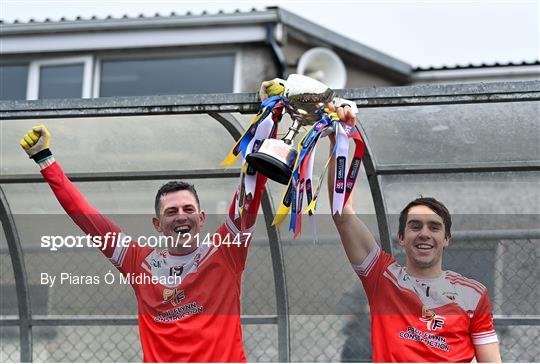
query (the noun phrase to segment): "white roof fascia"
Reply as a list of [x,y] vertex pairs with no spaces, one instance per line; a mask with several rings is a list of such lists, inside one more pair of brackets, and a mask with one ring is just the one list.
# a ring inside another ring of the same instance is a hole
[[413,75],[413,82],[424,81],[432,81],[454,79],[483,78],[502,78],[523,77],[540,78],[540,65],[527,65],[525,66],[503,66],[479,68],[461,69],[436,70],[426,71],[416,71]]
[[226,14],[207,15],[165,16],[134,18],[90,19],[56,21],[35,23],[13,23],[0,25],[0,36],[27,34],[37,34],[66,32],[103,31],[131,30],[193,27],[257,24],[277,21],[277,13],[273,10],[255,12]]
[[85,51],[116,49],[180,46],[186,46],[237,43],[259,42],[266,40],[266,30],[263,24],[257,25],[209,27],[201,28],[184,28],[128,30],[118,31],[63,33],[52,33],[4,36],[0,38],[2,54],[16,54],[50,52]]

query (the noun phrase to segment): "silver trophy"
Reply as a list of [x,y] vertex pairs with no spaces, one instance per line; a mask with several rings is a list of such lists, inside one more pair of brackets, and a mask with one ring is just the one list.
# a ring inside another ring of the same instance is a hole
[[293,122],[284,138],[280,140],[276,139],[264,139],[257,151],[248,155],[246,159],[250,166],[267,177],[277,182],[284,184],[288,184],[292,173],[297,152],[294,147],[293,140],[303,126],[311,126],[321,119],[321,115],[317,113],[324,105],[333,101],[335,97],[334,91],[321,82],[306,76],[297,74],[293,74],[288,77],[286,84],[285,96],[287,100],[286,105],[286,110],[291,117]]

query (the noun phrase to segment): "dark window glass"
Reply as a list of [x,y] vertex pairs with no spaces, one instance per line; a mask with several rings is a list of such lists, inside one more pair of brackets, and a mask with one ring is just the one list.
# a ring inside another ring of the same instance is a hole
[[71,64],[69,65],[41,66],[40,70],[39,89],[39,99],[62,98],[81,98],[82,96],[83,77],[84,65],[82,64]]
[[28,72],[28,65],[0,65],[0,100],[26,100],[26,95]]
[[101,74],[100,96],[131,96],[177,94],[218,93],[229,93],[233,91],[234,66],[234,55],[225,55],[221,56],[177,58],[102,61]]

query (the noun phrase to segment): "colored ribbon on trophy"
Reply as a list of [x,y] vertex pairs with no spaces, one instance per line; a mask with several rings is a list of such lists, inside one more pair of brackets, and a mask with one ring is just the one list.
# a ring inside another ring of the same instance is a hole
[[[359,171],[365,147],[359,132],[355,127],[345,126],[340,123],[336,113],[324,116],[306,133],[298,145],[298,156],[295,162],[292,175],[273,222],[274,226],[281,224],[286,215],[290,214],[289,230],[294,232],[294,239],[301,233],[301,215],[304,190],[306,194],[307,207],[303,213],[309,215],[313,226],[313,216],[315,212],[318,195],[331,158],[336,157],[336,165],[334,185],[334,198],[332,204],[332,214],[341,213],[344,206],[353,190]],[[327,135],[329,130],[336,134],[336,143],[326,163],[314,194],[313,192],[313,180],[312,176],[316,145],[319,138]],[[347,175],[345,173],[348,162],[349,146],[349,139],[353,139],[355,143],[355,151]]]
[[345,204],[348,200],[354,188],[360,169],[361,164],[365,149],[365,144],[360,134],[360,133],[356,127],[346,128],[346,132],[350,139],[353,139],[355,143],[355,151],[351,163],[347,177],[346,188],[346,193],[344,203]]
[[[338,121],[334,121],[335,125],[334,128],[337,129],[338,125],[342,126],[345,133],[349,139],[353,139],[355,143],[355,150],[353,156],[345,182],[345,194],[342,200],[341,206],[337,206],[336,209],[341,213],[343,207],[349,198],[355,185],[365,148],[364,143],[357,128],[346,126],[343,127]],[[338,144],[336,139],[336,143],[326,163],[318,185],[311,202],[306,209],[305,214],[312,215],[315,213],[316,203],[323,180],[323,178],[328,168],[329,162],[337,154]],[[334,195],[337,188],[335,179],[334,186]],[[334,199],[332,208],[334,213],[335,197]],[[335,172],[337,175],[337,166]]]
[[[293,204],[296,198],[296,206],[293,205],[291,212],[291,216],[289,230],[294,232],[294,239],[301,233],[302,226],[301,221],[302,204],[303,200],[305,182],[307,181],[307,165],[312,162],[315,155],[314,148],[321,135],[327,128],[331,126],[331,120],[327,117],[323,115],[322,119],[315,123],[311,129],[306,134],[299,144],[299,156],[293,172],[294,177],[292,181],[293,185],[291,190],[292,192],[297,191],[297,196],[292,195]],[[312,201],[307,201],[308,205]]]
[[234,163],[240,154],[242,154],[242,166],[238,188],[235,201],[235,218],[242,216],[243,212],[247,210],[254,196],[256,184],[256,171],[246,163],[245,159],[247,155],[257,151],[264,139],[275,138],[277,134],[277,125],[281,120],[283,113],[284,102],[281,96],[276,95],[267,99],[262,102],[258,113],[254,118],[244,133],[238,140],[228,155],[220,164],[229,167]]
[[[314,195],[313,194],[314,190],[313,189],[313,179],[312,177],[313,173],[314,157],[316,152],[317,144],[315,144],[312,149],[312,150],[307,158],[305,173],[305,182],[306,200],[306,204],[309,208],[313,200]],[[312,214],[307,207],[304,213],[307,213],[309,219],[313,237],[316,242],[317,239],[317,235],[316,231],[314,215],[314,210]]]
[[[341,179],[344,171],[339,171],[338,160],[338,155],[336,155],[336,167],[334,185],[334,202],[332,212],[341,214],[343,207],[349,199],[355,185],[359,172],[361,163],[365,149],[365,145],[357,128],[353,126],[343,126],[340,122],[335,123],[344,129],[343,130],[348,139],[352,139],[355,143],[355,150],[353,156],[347,175],[346,179],[344,179],[344,194],[343,198],[341,197],[343,193],[342,188]],[[343,201],[339,204],[335,204],[336,196],[337,191],[340,195],[339,199]],[[338,139],[336,137],[336,144],[338,143]],[[338,149],[339,145],[336,145],[336,149]],[[337,181],[339,177],[341,181]]]
[[241,153],[242,153],[244,160],[247,154],[247,148],[251,141],[254,137],[259,126],[264,120],[272,115],[272,119],[278,118],[279,120],[275,121],[276,123],[280,121],[283,111],[283,98],[277,95],[267,99],[262,102],[258,112],[242,136],[238,140],[224,160],[219,164],[226,167],[231,167]]
[[335,124],[335,154],[336,156],[333,194],[332,209],[332,215],[337,213],[341,214],[344,203],[345,195],[345,176],[349,151],[349,144],[348,137],[341,123],[337,122]]
[[327,171],[331,160],[334,156],[335,155],[336,147],[334,146],[333,150],[330,154],[319,180],[319,184],[318,184],[314,194],[305,211],[304,210],[304,214],[308,214],[311,218],[315,213],[317,200],[323,181],[323,178]]
[[[255,169],[245,162],[244,158],[240,177],[239,190],[237,194],[237,201],[235,209],[235,217],[242,216],[244,210],[247,210],[251,201],[254,196],[256,185],[256,173]],[[277,131],[276,124],[270,114],[258,125],[255,134],[245,149],[245,154],[246,156],[253,152],[256,152],[264,139],[271,137],[275,137]]]
[[289,230],[293,231],[296,238],[301,233],[301,215],[304,191],[305,189],[307,196],[307,203],[310,204],[312,197],[312,174],[314,151],[315,146],[322,133],[332,125],[332,120],[325,115],[319,121],[315,123],[298,144],[298,151],[290,180],[273,223],[275,225],[281,224],[287,214],[291,215]]
[[[329,114],[323,114],[322,119],[317,123],[313,127],[306,136],[306,140],[302,141],[302,147],[307,149],[304,160],[300,161],[299,172],[300,181],[305,181],[309,186],[311,191],[308,195],[308,188],[306,188],[306,192],[307,206],[306,211],[310,218],[312,226],[314,226],[314,220],[313,216],[315,211],[316,197],[312,195],[312,172],[315,155],[315,146],[320,137],[326,135],[328,131],[332,129],[333,121]],[[291,224],[289,229],[294,232],[294,238],[301,234],[301,224],[302,212],[301,207],[303,196],[303,185],[301,182],[299,188],[298,204],[299,208],[295,211],[291,211]],[[327,168],[325,167],[321,176],[320,179],[322,181]],[[337,114],[332,116],[337,119]]]

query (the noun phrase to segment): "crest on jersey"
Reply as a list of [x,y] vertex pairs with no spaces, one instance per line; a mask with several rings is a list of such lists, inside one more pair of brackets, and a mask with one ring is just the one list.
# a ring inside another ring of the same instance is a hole
[[427,327],[427,330],[431,331],[435,331],[443,328],[446,318],[442,316],[436,314],[432,311],[423,306],[422,309],[422,315],[419,319],[421,320],[419,321],[425,322]]
[[182,302],[182,301],[185,297],[185,293],[184,290],[176,289],[178,288],[171,289],[165,288],[163,291],[163,302],[161,303],[166,303],[170,302],[173,306],[175,306]]

